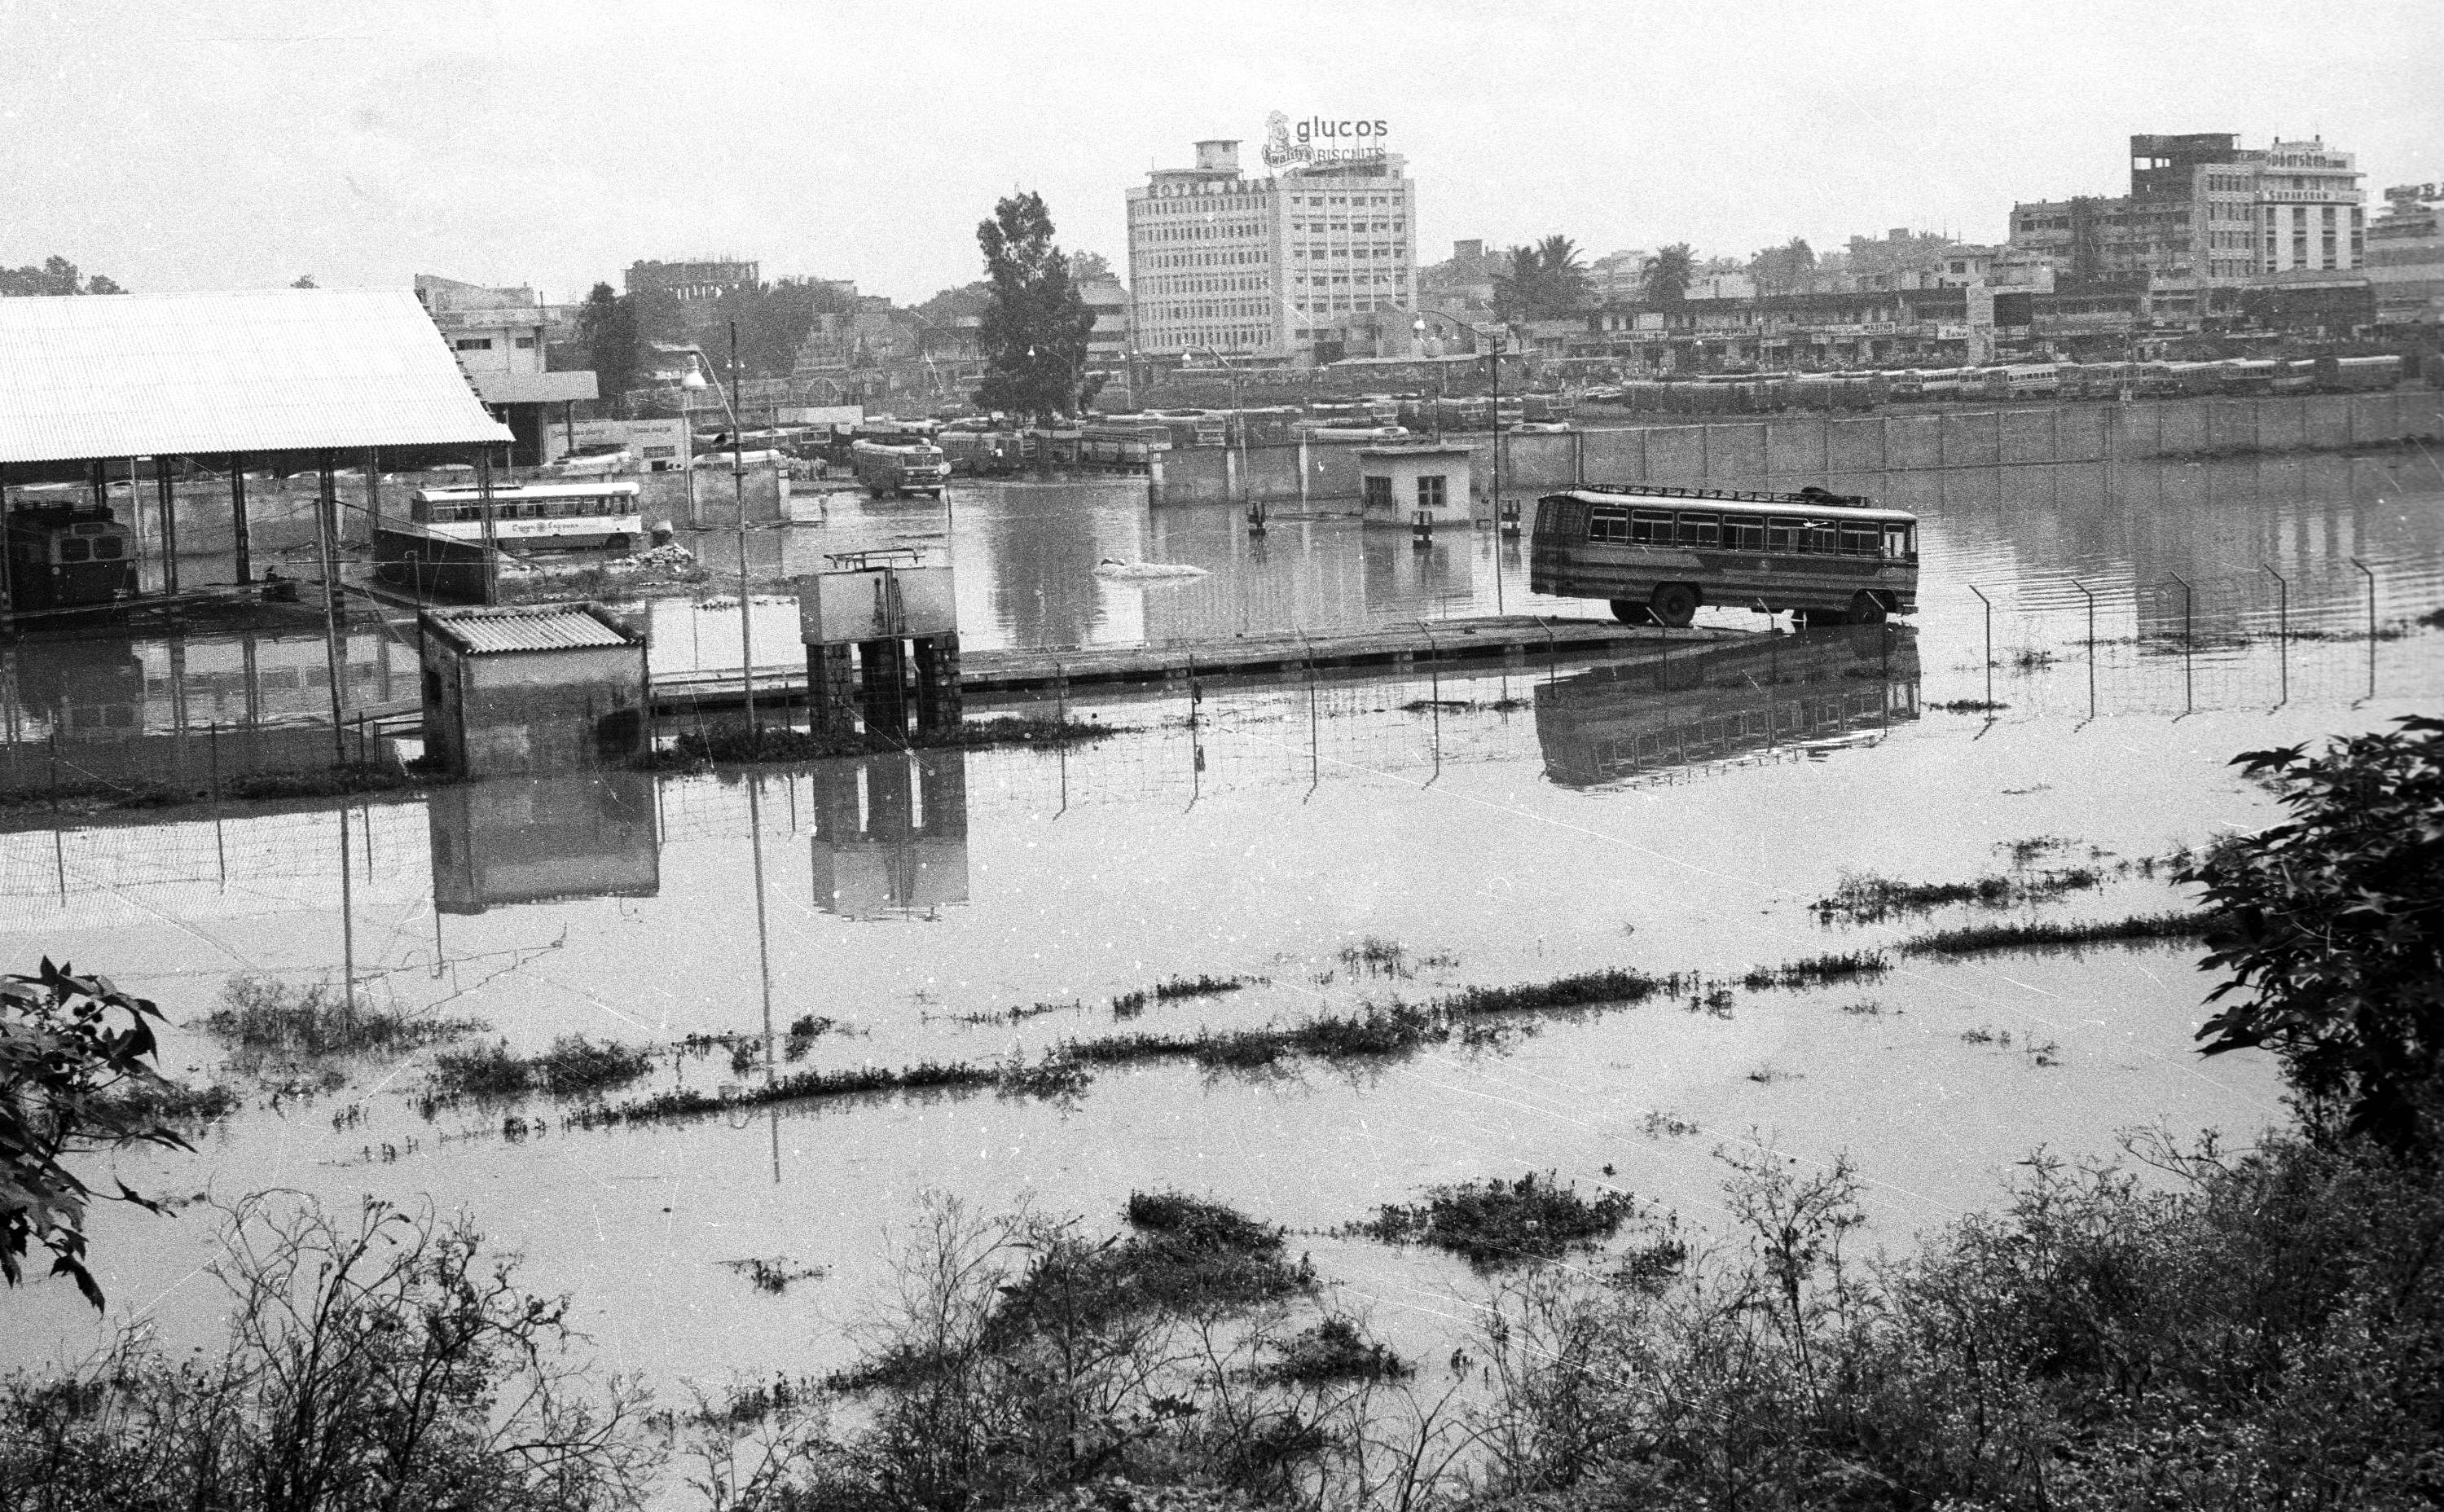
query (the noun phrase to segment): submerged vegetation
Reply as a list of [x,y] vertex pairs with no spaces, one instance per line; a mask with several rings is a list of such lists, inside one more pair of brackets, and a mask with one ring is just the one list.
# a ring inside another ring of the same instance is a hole
[[523,1057],[511,1054],[505,1042],[496,1042],[463,1052],[448,1052],[437,1057],[420,1105],[426,1116],[463,1098],[490,1099],[511,1097],[536,1092],[565,1097],[588,1096],[621,1086],[646,1074],[655,1062],[652,1052],[610,1042],[597,1042],[581,1036],[563,1036],[543,1053]]
[[2214,925],[2213,915],[2205,913],[2167,912],[2102,921],[2045,921],[1961,927],[1916,936],[1902,942],[1899,948],[1906,954],[1954,956],[2000,951],[2065,949],[2089,945],[2195,939],[2206,935]]
[[418,1016],[349,999],[327,981],[302,986],[250,973],[231,977],[224,986],[220,1005],[200,1021],[200,1027],[250,1059],[311,1059],[361,1053],[399,1053],[454,1040],[485,1029],[482,1020]]
[[1357,1231],[1388,1244],[1420,1244],[1457,1254],[1483,1270],[1560,1259],[1573,1250],[1594,1246],[1612,1237],[1637,1210],[1635,1200],[1626,1192],[1606,1192],[1590,1200],[1548,1174],[1542,1181],[1532,1171],[1511,1182],[1501,1178],[1435,1188],[1416,1205],[1385,1205]]
[[2106,875],[2096,867],[2072,867],[2028,875],[1993,875],[1964,882],[1915,883],[1861,872],[1842,872],[1834,892],[1812,905],[1821,919],[1847,918],[1860,923],[1875,923],[1893,916],[1964,903],[1995,910],[2051,900],[2068,893],[2101,887]]

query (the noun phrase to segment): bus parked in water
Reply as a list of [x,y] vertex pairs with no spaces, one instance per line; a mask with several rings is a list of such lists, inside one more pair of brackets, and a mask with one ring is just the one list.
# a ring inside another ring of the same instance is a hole
[[1686,626],[1698,607],[1713,605],[1858,624],[1879,624],[1890,615],[1914,613],[1918,568],[1916,515],[1813,488],[1790,494],[1636,485],[1571,489],[1539,499],[1531,545],[1531,591],[1554,596],[1605,599],[1621,622]]
[[873,497],[896,496],[917,491],[939,497],[948,482],[948,463],[942,449],[922,439],[913,438],[903,443],[861,439],[852,444],[850,457],[856,478]]
[[[635,481],[593,480],[582,482],[496,486],[492,490],[492,540],[499,544],[541,548],[600,547],[623,553],[643,537],[639,484]],[[454,486],[418,490],[410,499],[410,520],[432,534],[453,540],[480,543],[486,539],[482,489]]]
[[19,504],[0,521],[0,536],[5,536],[7,583],[10,610],[19,614],[102,606],[136,594],[139,586],[131,530],[106,507],[87,503]]

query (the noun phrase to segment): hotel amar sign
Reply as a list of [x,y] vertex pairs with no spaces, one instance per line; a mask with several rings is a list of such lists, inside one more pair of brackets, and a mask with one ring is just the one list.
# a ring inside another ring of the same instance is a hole
[[1332,120],[1314,116],[1292,123],[1283,112],[1275,111],[1268,116],[1262,159],[1268,168],[1294,170],[1384,160],[1388,153],[1379,143],[1388,132],[1388,123],[1381,120]]

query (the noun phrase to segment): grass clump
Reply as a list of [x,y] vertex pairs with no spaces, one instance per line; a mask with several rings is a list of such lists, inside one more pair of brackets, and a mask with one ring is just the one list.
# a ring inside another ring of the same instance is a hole
[[258,975],[239,974],[224,984],[220,1005],[199,1023],[205,1031],[251,1057],[313,1058],[358,1053],[398,1053],[456,1039],[486,1027],[480,1020],[422,1018],[360,1002],[352,1004],[331,984],[319,982],[302,986]]
[[244,1099],[231,1088],[217,1083],[195,1087],[168,1078],[131,1078],[118,1084],[102,1099],[114,1117],[132,1122],[147,1122],[194,1129],[228,1117],[244,1107]]
[[1317,1280],[1308,1261],[1287,1262],[1284,1230],[1258,1222],[1226,1206],[1175,1192],[1133,1192],[1123,1211],[1131,1232],[1113,1244],[1053,1245],[1017,1283],[1004,1286],[987,1335],[988,1342],[1015,1342],[1048,1327],[1095,1326],[1146,1312],[1214,1314],[1286,1299],[1314,1288]]
[[1257,979],[1239,976],[1220,977],[1200,974],[1194,978],[1174,977],[1157,985],[1153,991],[1156,1001],[1171,1001],[1227,994],[1254,984]]
[[2090,945],[2202,938],[2215,924],[2215,915],[2207,913],[2167,912],[2115,920],[2078,922],[2039,922],[1973,926],[1933,932],[1904,941],[1899,948],[1905,954],[1955,956],[1988,952],[2074,948]]
[[1413,1206],[1386,1205],[1358,1231],[1385,1243],[1424,1245],[1458,1254],[1482,1270],[1558,1260],[1573,1250],[1593,1246],[1611,1237],[1636,1210],[1635,1200],[1626,1193],[1609,1192],[1589,1200],[1547,1173],[1542,1181],[1532,1171],[1512,1182],[1498,1178],[1430,1189],[1424,1201]]
[[1677,994],[1684,983],[1678,972],[1658,978],[1628,969],[1611,968],[1509,987],[1472,987],[1439,1000],[1437,1006],[1448,1014],[1470,1016],[1620,1005],[1634,1005],[1659,994]]
[[760,1291],[776,1295],[786,1292],[790,1284],[798,1281],[822,1279],[828,1274],[827,1267],[797,1264],[786,1257],[751,1258],[720,1262],[722,1267],[745,1278]]
[[1277,1357],[1251,1373],[1256,1379],[1268,1384],[1322,1385],[1356,1381],[1392,1381],[1408,1379],[1416,1369],[1382,1343],[1367,1337],[1351,1319],[1334,1316],[1288,1338],[1268,1341]]
[[654,1060],[651,1052],[609,1042],[595,1042],[583,1036],[563,1036],[545,1052],[525,1058],[511,1054],[505,1042],[496,1042],[463,1052],[446,1053],[437,1058],[423,1102],[426,1116],[467,1097],[481,1099],[504,1098],[540,1092],[562,1097],[582,1097],[623,1085],[648,1073]]
[[1898,914],[1929,912],[1936,908],[1960,904],[1997,909],[2045,901],[2071,892],[2096,888],[2104,880],[2103,873],[2092,867],[2073,867],[2028,876],[1993,875],[1963,882],[1907,882],[1868,873],[1843,872],[1834,892],[1811,905],[1823,922],[1842,916],[1861,923],[1875,923]]
[[1752,968],[1741,980],[1741,985],[1752,991],[1774,987],[1799,988],[1833,982],[1879,975],[1889,969],[1889,963],[1881,951],[1852,951],[1827,954],[1772,967]]

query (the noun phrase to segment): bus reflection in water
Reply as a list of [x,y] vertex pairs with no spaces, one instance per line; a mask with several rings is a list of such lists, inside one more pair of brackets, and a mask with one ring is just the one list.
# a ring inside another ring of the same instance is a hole
[[1889,626],[1860,626],[1768,636],[1728,650],[1598,668],[1535,687],[1534,716],[1547,779],[1575,789],[1625,782],[1667,770],[1731,761],[1771,750],[1819,748],[1857,742],[1897,723],[1918,718],[1918,663],[1915,634]]

